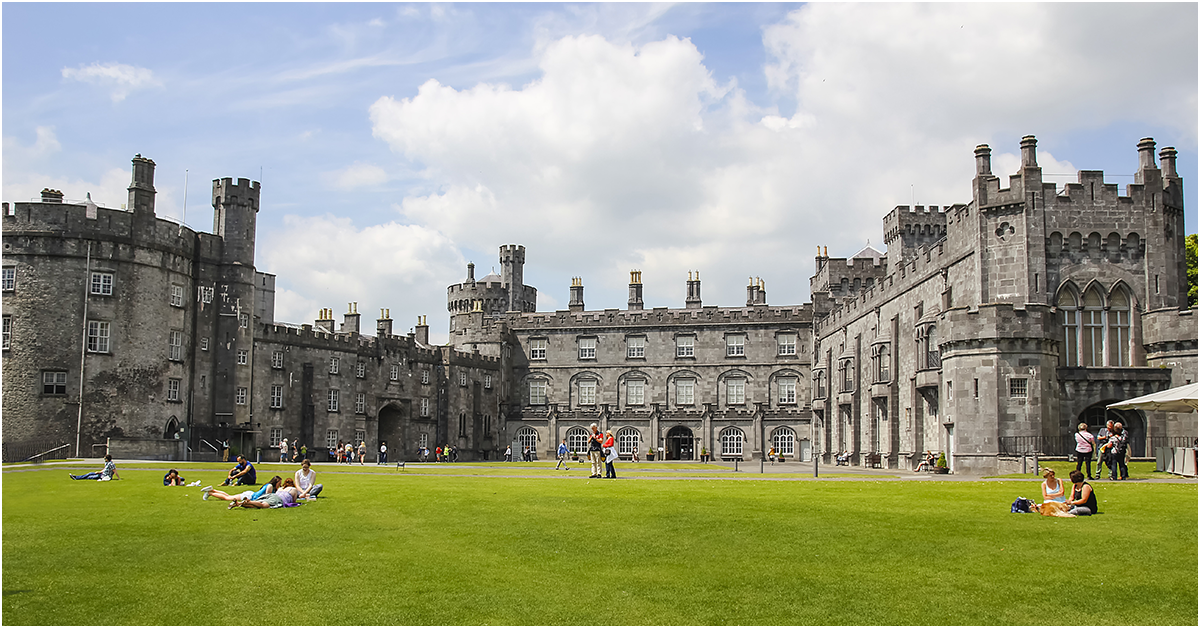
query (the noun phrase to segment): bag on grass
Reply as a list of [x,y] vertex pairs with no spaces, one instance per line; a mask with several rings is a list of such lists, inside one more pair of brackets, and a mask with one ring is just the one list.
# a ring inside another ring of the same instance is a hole
[[1023,497],[1018,497],[1011,506],[1010,513],[1031,513],[1033,501]]

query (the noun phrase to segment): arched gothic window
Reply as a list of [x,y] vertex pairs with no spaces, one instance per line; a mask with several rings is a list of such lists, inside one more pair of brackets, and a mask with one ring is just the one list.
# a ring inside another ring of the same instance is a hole
[[722,448],[722,455],[727,456],[741,456],[743,451],[744,435],[742,431],[735,427],[728,427],[720,433],[720,440]]
[[795,433],[791,428],[785,427],[780,427],[773,432],[772,437],[772,444],[778,456],[795,456]]

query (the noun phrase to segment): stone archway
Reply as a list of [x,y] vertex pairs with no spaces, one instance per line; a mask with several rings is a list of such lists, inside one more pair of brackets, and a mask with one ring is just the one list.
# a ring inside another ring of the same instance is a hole
[[671,428],[667,433],[665,441],[665,458],[668,460],[694,460],[694,437],[692,431],[688,428],[682,425]]
[[165,424],[163,439],[173,439],[180,438],[180,434],[181,430],[179,422],[175,416],[171,416]]
[[[1080,422],[1086,423],[1090,432],[1094,434],[1098,433],[1099,429],[1105,426],[1107,421],[1121,422],[1129,434],[1129,445],[1132,457],[1142,457],[1146,455],[1146,424],[1143,413],[1137,410],[1126,410],[1106,409],[1107,404],[1116,402],[1121,400],[1115,399],[1100,402],[1086,408],[1079,416],[1076,424],[1071,426],[1071,434],[1075,431],[1076,425]],[[1074,445],[1072,440],[1067,448],[1073,451]]]
[[381,408],[378,414],[378,441],[387,445],[390,460],[396,461],[409,460],[415,460],[418,443],[412,442],[407,437],[407,428],[409,424],[409,405],[393,401]]

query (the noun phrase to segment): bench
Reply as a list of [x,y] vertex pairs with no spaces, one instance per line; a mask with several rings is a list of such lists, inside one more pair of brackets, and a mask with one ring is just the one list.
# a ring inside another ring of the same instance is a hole
[[864,465],[869,468],[881,468],[882,453],[872,453],[866,455]]

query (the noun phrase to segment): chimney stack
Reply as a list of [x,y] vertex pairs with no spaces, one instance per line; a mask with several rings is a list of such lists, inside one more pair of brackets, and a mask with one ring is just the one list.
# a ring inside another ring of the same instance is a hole
[[377,321],[377,336],[382,337],[391,336],[393,332],[393,322],[390,316],[390,311],[386,309],[381,308],[380,313],[381,311],[380,317]]
[[320,310],[319,317],[314,321],[314,326],[318,331],[322,331],[332,333],[335,331],[335,322],[332,315],[332,308],[323,308]]
[[415,339],[419,344],[428,346],[429,342],[429,328],[426,322],[427,318],[424,314],[418,317],[418,323],[415,328]]
[[584,311],[583,284],[580,277],[573,277],[570,289],[570,299],[568,307],[571,312],[579,312]]
[[643,288],[641,281],[641,270],[632,270],[630,276],[628,307],[629,310],[642,310],[644,305],[642,296]]
[[348,303],[348,312],[344,316],[341,332],[348,332],[359,333],[360,329],[360,315],[357,311],[357,302]]
[[1039,167],[1036,160],[1036,147],[1037,143],[1036,138],[1032,135],[1026,135],[1021,140],[1020,144],[1021,152],[1022,168],[1032,167],[1033,168]]
[[1156,143],[1152,138],[1144,138],[1138,142],[1139,160],[1139,170],[1155,169],[1154,154]]
[[976,166],[976,177],[992,175],[991,169],[990,148],[987,144],[980,144],[975,148]]
[[473,283],[475,280],[474,272],[475,266],[473,262],[469,262],[467,266],[467,281]]
[[62,191],[45,188],[41,192],[41,203],[63,203],[63,195]]
[[689,270],[689,278],[687,284],[687,296],[685,306],[688,309],[697,309],[702,307],[700,284],[699,271],[694,271],[695,279],[693,279],[693,272]]
[[1176,162],[1177,152],[1174,147],[1164,147],[1159,155],[1162,173],[1164,178],[1174,178],[1178,177],[1176,169]]

